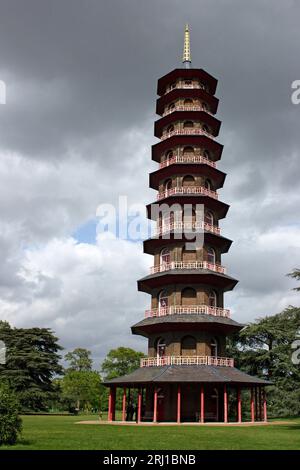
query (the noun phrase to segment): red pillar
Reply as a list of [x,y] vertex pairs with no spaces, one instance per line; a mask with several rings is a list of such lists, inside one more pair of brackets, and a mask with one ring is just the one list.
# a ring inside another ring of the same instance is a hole
[[242,422],[242,408],[241,393],[241,389],[239,385],[237,391],[238,408],[238,422]]
[[114,387],[113,389],[112,398],[113,396],[112,405],[112,421],[115,421],[115,413],[116,397],[116,387]]
[[263,416],[264,422],[267,422],[267,405],[266,396],[266,392],[267,391],[263,390]]
[[139,388],[138,393],[138,407],[137,422],[140,422],[141,420],[141,413],[142,399],[141,388]]
[[255,388],[255,420],[257,421],[259,420],[258,409],[258,390],[256,385]]
[[109,395],[108,406],[108,421],[112,421],[112,387],[110,387]]
[[200,398],[200,422],[203,423],[204,423],[204,391],[204,387],[205,386],[201,385]]
[[181,415],[181,389],[180,385],[178,385],[177,396],[177,423],[180,423]]
[[109,399],[108,410],[108,421],[114,421],[115,419],[115,402],[116,390],[114,386],[110,387]]
[[156,423],[157,421],[157,387],[155,387],[154,390],[154,407],[153,418],[153,422]]
[[250,400],[251,416],[251,422],[254,422],[255,420],[255,416],[254,399],[254,389],[255,388],[251,387],[251,396]]
[[126,419],[126,387],[124,387],[123,389],[123,393],[122,410],[122,421],[125,421]]
[[262,421],[262,391],[261,387],[258,388],[259,400],[259,420]]
[[227,423],[228,421],[228,402],[227,391],[227,387],[225,383],[224,385],[224,423]]

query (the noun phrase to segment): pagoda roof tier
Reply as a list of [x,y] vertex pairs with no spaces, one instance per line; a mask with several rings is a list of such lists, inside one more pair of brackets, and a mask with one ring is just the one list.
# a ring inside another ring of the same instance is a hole
[[146,206],[147,212],[147,217],[150,219],[155,220],[155,210],[153,207],[153,215],[151,212],[152,206],[157,205],[159,206],[165,204],[172,206],[172,204],[177,204],[182,206],[185,204],[204,204],[207,208],[211,210],[218,214],[218,219],[221,219],[225,217],[229,209],[229,205],[217,199],[215,199],[206,195],[202,195],[198,193],[194,194],[177,194],[171,195],[157,202],[151,203]]
[[105,381],[103,385],[122,385],[131,386],[144,384],[175,383],[207,383],[235,385],[247,386],[254,385],[271,385],[271,382],[247,374],[234,367],[211,366],[205,365],[198,365],[194,366],[190,365],[171,365],[167,366],[141,367],[129,374],[109,380]]
[[194,331],[198,330],[211,332],[216,334],[218,333],[227,335],[241,330],[245,326],[238,323],[231,319],[212,315],[190,314],[174,314],[158,317],[154,317],[146,318],[132,326],[131,329],[133,334],[141,335],[147,337],[154,333],[160,333],[174,331],[180,331],[180,332],[193,330]]
[[176,100],[180,98],[186,99],[191,98],[198,98],[204,101],[209,105],[209,109],[212,114],[215,114],[217,111],[219,100],[214,96],[208,93],[204,89],[186,88],[174,88],[174,89],[157,99],[156,106],[156,112],[158,115],[162,115],[164,111],[165,106]]
[[181,111],[175,110],[171,113],[166,115],[155,122],[154,127],[154,135],[159,138],[161,138],[163,132],[163,128],[168,125],[172,124],[177,121],[182,121],[189,120],[193,121],[195,120],[203,122],[209,126],[211,130],[211,134],[215,137],[218,136],[221,124],[221,122],[213,116],[203,110],[196,111],[194,110],[189,110]]
[[206,269],[171,269],[171,270],[154,273],[147,276],[137,281],[138,289],[139,291],[151,294],[154,288],[161,288],[167,285],[182,284],[190,285],[195,284],[203,284],[223,289],[225,291],[231,291],[239,281],[225,274],[223,274]]
[[189,80],[194,79],[198,79],[209,87],[209,92],[213,95],[215,94],[218,81],[211,75],[202,69],[198,69],[190,68],[189,69],[183,68],[177,68],[162,77],[158,80],[157,89],[157,94],[160,96],[164,94],[166,90],[166,86],[179,78],[181,78]]
[[195,175],[203,175],[213,180],[215,185],[215,189],[222,188],[227,174],[205,163],[175,163],[159,169],[149,174],[149,180],[150,188],[158,190],[160,181],[172,176],[179,174],[180,175],[192,174]]
[[223,145],[217,142],[205,135],[183,135],[176,134],[153,145],[152,146],[152,160],[159,162],[162,154],[168,150],[177,146],[197,146],[202,147],[212,152],[211,159],[214,161],[220,160],[223,149]]
[[[144,249],[144,253],[148,254],[153,255],[165,244],[171,245],[189,242],[189,241],[193,241],[185,236],[185,233],[182,233],[182,239],[175,238],[173,230],[172,232],[168,232],[168,238],[162,236],[162,235],[144,240],[143,245]],[[205,231],[203,232],[205,243],[216,247],[220,249],[222,253],[227,253],[233,241],[222,236]]]

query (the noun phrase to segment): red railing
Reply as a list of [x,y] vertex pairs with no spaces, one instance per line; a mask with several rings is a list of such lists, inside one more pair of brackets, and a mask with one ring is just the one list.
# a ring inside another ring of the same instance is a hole
[[211,160],[206,157],[200,155],[198,156],[191,154],[187,155],[179,156],[174,156],[164,161],[159,164],[159,169],[164,168],[173,164],[180,163],[195,163],[206,164],[214,168],[216,168],[216,162],[215,162]]
[[196,84],[183,84],[178,83],[176,86],[171,87],[166,90],[165,95],[174,89],[178,88],[181,89],[201,89],[205,90],[205,86],[204,85]]
[[211,112],[206,108],[202,106],[198,105],[189,106],[181,105],[176,105],[172,108],[164,110],[163,117],[170,114],[175,111],[202,111],[206,112],[211,115],[213,115],[213,113]]
[[184,186],[180,187],[176,187],[172,188],[162,191],[157,194],[157,200],[160,200],[168,197],[174,195],[198,194],[204,195],[215,199],[218,199],[218,195],[216,191],[209,189],[208,189],[203,186]]
[[175,86],[178,88],[194,88],[198,89],[200,88],[204,89],[204,85],[196,84],[197,83],[185,84],[186,83],[182,84],[179,83]]
[[145,312],[145,318],[159,317],[163,316],[172,315],[199,314],[200,315],[209,315],[230,318],[230,310],[218,307],[213,307],[206,305],[193,305],[189,306],[177,306],[161,307],[153,309],[147,310]]
[[212,139],[214,139],[214,136],[208,132],[200,128],[192,128],[188,129],[174,129],[174,130],[162,135],[161,138],[161,140],[165,140],[165,139],[169,138],[174,135],[204,135]]
[[166,366],[177,365],[204,365],[213,366],[234,367],[234,359],[225,357],[203,356],[165,356],[163,357],[150,357],[141,359],[140,363],[140,367]]
[[212,271],[223,274],[225,274],[227,269],[223,266],[205,261],[186,262],[184,261],[174,261],[169,263],[164,263],[150,268],[150,273],[152,274],[178,269],[187,269],[191,270],[198,269],[204,269]]
[[214,225],[209,224],[205,222],[184,222],[164,221],[162,225],[158,226],[155,232],[155,235],[162,235],[168,233],[172,231],[176,231],[182,233],[192,230],[196,231],[197,230],[201,230],[213,233],[220,236],[220,228]]

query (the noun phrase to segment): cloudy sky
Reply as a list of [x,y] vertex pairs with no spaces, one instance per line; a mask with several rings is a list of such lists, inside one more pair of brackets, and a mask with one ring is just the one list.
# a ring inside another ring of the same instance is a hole
[[232,206],[222,226],[222,233],[235,241],[232,248],[222,259],[230,274],[241,281],[235,290],[226,295],[225,301],[236,320],[244,322],[281,311],[287,305],[300,305],[299,295],[292,290],[296,283],[285,275],[300,264],[300,106],[291,104],[291,82],[300,78],[299,52],[300,40],[300,3],[295,1],[231,0],[86,0],[0,0],[0,79],[7,84],[7,104],[0,107],[0,318],[8,320],[12,325],[52,327],[65,348],[86,347],[92,350],[97,365],[110,348],[123,345],[146,350],[146,340],[130,335],[130,325],[142,318],[150,297],[136,291],[136,280],[146,274],[151,261],[149,255],[143,255],[141,243],[96,237],[96,211],[99,204],[110,203],[116,205],[119,195],[127,196],[130,204],[144,204],[153,200],[154,192],[148,188],[148,173],[157,167],[150,160],[150,146],[156,142],[153,131],[157,78],[180,65],[184,24],[189,21],[191,30],[193,66],[205,69],[219,80],[217,93],[220,103],[217,117],[223,122],[218,140],[225,145],[220,167],[228,176],[219,197]]

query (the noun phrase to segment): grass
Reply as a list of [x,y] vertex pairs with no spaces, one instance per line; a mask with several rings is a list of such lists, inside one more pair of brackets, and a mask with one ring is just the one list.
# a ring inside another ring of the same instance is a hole
[[162,449],[179,450],[222,450],[270,450],[274,449],[291,450],[300,449],[300,419],[293,419],[277,424],[266,426],[232,427],[210,426],[206,427],[188,426],[171,426],[153,427],[102,425],[94,425],[74,424],[81,420],[97,420],[97,415],[89,416],[85,415],[77,417],[69,416],[23,416],[23,433],[15,446],[2,446],[1,449],[25,450],[132,450],[140,449],[145,450],[158,450]]

